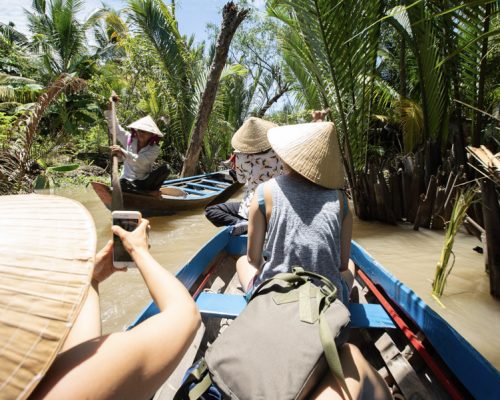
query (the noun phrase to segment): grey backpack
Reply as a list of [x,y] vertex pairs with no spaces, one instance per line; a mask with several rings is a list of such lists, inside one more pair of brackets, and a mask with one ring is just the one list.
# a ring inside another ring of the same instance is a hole
[[337,349],[346,339],[347,333],[346,326],[349,322],[350,316],[348,309],[336,296],[336,288],[326,277],[294,267],[292,273],[281,273],[259,285],[255,290],[250,301],[245,309],[215,341],[207,351],[205,357],[191,373],[189,389],[184,388],[184,395],[175,398],[203,399],[203,395],[213,383],[227,396],[232,399],[248,400],[253,399],[304,399],[329,368],[347,393]]

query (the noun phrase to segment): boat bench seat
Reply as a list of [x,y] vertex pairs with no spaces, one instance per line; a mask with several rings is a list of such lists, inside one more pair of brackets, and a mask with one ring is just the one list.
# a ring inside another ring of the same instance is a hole
[[191,189],[184,187],[182,187],[182,190],[189,194],[192,194],[200,196],[207,196],[208,194],[207,192]]
[[218,187],[216,186],[206,185],[198,183],[187,183],[186,185],[191,187],[193,188],[197,188],[209,190],[219,192],[224,190],[224,188]]
[[[201,314],[206,316],[228,318],[236,318],[247,305],[245,298],[241,295],[223,294],[206,292],[202,292],[195,301]],[[349,303],[349,309],[351,316],[351,321],[350,326],[354,328],[396,328],[392,320],[380,304],[367,304]]]
[[204,178],[206,179],[202,179],[202,183],[211,183],[215,185],[223,185],[221,186],[226,187],[230,185],[232,183],[222,181],[218,181],[209,179]]

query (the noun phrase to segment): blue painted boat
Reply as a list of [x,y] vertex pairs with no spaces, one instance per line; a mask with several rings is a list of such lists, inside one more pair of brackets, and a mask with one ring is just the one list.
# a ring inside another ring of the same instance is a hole
[[[357,266],[356,280],[373,305],[361,307],[361,311],[355,307],[351,311],[355,326],[369,328],[379,336],[383,332],[388,333],[400,347],[411,348],[411,363],[419,366],[419,377],[424,380],[425,390],[431,390],[427,396],[404,393],[403,398],[412,398],[493,399],[500,398],[500,373],[454,329],[418,297],[418,295],[388,272],[359,245],[352,241],[351,257]],[[240,296],[216,295],[202,291],[209,286],[221,275],[233,276],[235,259],[246,253],[246,236],[232,237],[227,228],[222,230],[200,249],[186,265],[178,271],[177,276],[190,291],[196,300],[202,314],[230,318],[236,316],[245,305]],[[132,328],[159,311],[152,301],[140,314],[132,324]],[[230,265],[222,265],[230,258]]]
[[[141,192],[123,192],[124,209],[141,211],[145,215],[149,216],[169,214],[178,211],[194,209],[204,207],[210,204],[215,204],[226,201],[242,187],[242,184],[234,180],[227,170],[206,174],[170,180],[166,180],[159,191]],[[91,182],[93,189],[107,208],[111,209],[112,197],[112,188],[104,184],[97,182]]]

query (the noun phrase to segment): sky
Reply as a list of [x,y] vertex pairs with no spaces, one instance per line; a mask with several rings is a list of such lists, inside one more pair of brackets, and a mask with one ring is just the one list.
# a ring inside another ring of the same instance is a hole
[[[176,14],[179,24],[180,33],[189,35],[195,34],[196,41],[203,41],[206,37],[206,27],[207,23],[214,23],[220,26],[222,6],[229,0],[176,0]],[[26,34],[28,33],[27,20],[24,13],[24,9],[31,10],[32,0],[0,0],[0,22],[7,23],[11,21],[15,23],[16,29]],[[90,15],[93,10],[100,7],[103,3],[110,7],[118,10],[125,7],[127,1],[121,0],[84,0],[84,5],[81,14],[82,19]],[[264,10],[265,0],[251,0],[259,10]],[[170,4],[170,0],[166,1]]]

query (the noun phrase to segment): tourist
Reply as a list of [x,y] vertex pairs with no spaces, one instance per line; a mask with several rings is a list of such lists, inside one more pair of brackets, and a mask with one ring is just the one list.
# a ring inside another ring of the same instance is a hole
[[232,235],[246,234],[248,223],[248,209],[255,190],[258,185],[281,173],[281,163],[272,149],[267,138],[267,131],[276,125],[268,121],[254,117],[249,117],[232,137],[231,143],[235,151],[232,158],[233,167],[238,181],[245,184],[245,192],[241,202],[228,202],[208,207],[204,215],[216,226],[233,226]]
[[[0,327],[2,342],[0,376],[0,385],[5,398],[25,398],[31,394],[31,399],[71,399],[75,398],[104,399],[117,398],[150,399],[174,370],[192,341],[200,323],[200,317],[192,297],[178,280],[154,260],[148,249],[148,221],[144,218],[133,232],[128,232],[117,226],[112,227],[113,232],[120,237],[136,264],[160,312],[130,330],[102,335],[99,308],[99,285],[117,270],[112,265],[112,240],[95,257],[96,235],[92,218],[81,205],[71,200],[53,196],[26,195],[22,196],[3,196],[0,200],[0,210],[9,210],[9,223],[0,223],[0,232],[8,225],[15,235],[9,239],[10,253],[2,255],[2,263],[9,266],[9,272],[3,281],[15,295],[6,296],[0,303],[3,318]],[[12,333],[6,338],[9,327]],[[10,201],[9,208],[3,206]]]
[[[240,258],[236,266],[239,279],[248,297],[259,283],[281,272],[290,272],[293,266],[298,265],[305,269],[326,276],[337,288],[338,297],[347,305],[350,290],[341,273],[348,270],[352,230],[352,216],[344,190],[344,174],[339,146],[334,124],[328,121],[304,124],[272,128],[268,132],[268,138],[272,148],[282,161],[284,174],[272,179],[258,187],[249,209],[249,219],[247,255]],[[388,390],[383,381],[362,357],[365,362],[358,362],[360,354],[355,347],[341,347],[341,359],[346,370],[347,384],[350,392],[359,393],[365,389],[362,385],[377,387],[377,393],[389,394]],[[328,399],[333,392],[339,397],[339,387],[333,386],[335,379],[329,374],[316,394]],[[353,378],[362,377],[361,381]],[[349,364],[348,359],[355,360]]]

